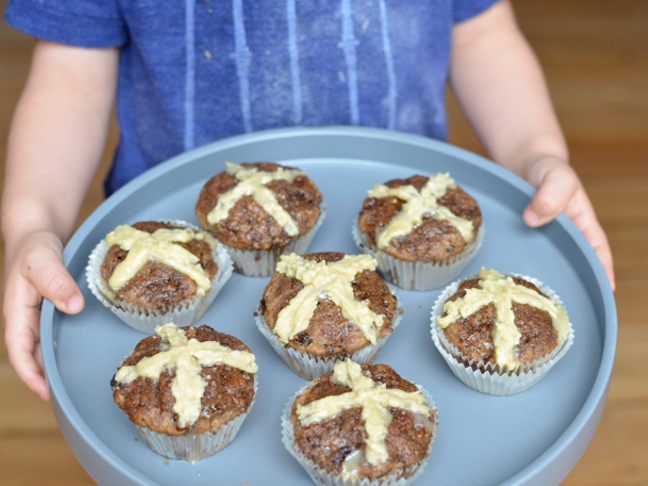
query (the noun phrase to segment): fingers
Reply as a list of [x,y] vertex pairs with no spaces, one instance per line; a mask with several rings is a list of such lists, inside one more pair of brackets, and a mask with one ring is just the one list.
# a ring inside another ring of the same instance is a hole
[[43,297],[50,299],[62,312],[77,313],[83,308],[84,300],[75,282],[63,265],[61,259],[62,244],[55,235],[48,233],[33,234],[25,240],[17,251],[7,251],[7,256],[5,278],[5,289],[3,307],[5,330],[5,338],[9,360],[20,379],[27,385],[29,389],[45,401],[49,401],[50,397],[43,369],[40,345],[40,308]]
[[24,258],[21,264],[21,275],[30,282],[43,297],[51,301],[60,311],[71,314],[75,314],[81,311],[84,305],[84,299],[75,282],[62,264],[60,242],[53,242],[45,239],[27,247]]
[[616,289],[612,252],[606,234],[597,219],[592,205],[585,191],[581,186],[564,210],[566,215],[570,218],[583,234],[594,250],[598,257],[608,277],[613,291]]
[[606,235],[598,221],[592,205],[578,177],[571,167],[564,163],[557,163],[554,159],[539,162],[529,173],[529,181],[539,189],[523,213],[524,222],[532,227],[542,226],[553,220],[560,212],[564,212],[570,218],[585,237],[595,251],[607,275],[613,290],[615,290],[615,280],[612,253]]
[[32,286],[24,281],[15,282],[15,278],[6,278],[5,286],[4,313],[5,339],[9,361],[21,381],[26,384],[29,389],[44,401],[49,401],[50,397],[42,363],[39,329],[40,309],[41,298]]
[[570,167],[563,163],[552,167],[542,174],[538,184],[533,184],[539,189],[523,213],[523,218],[526,224],[532,227],[536,227],[541,226],[550,222],[561,212],[566,208],[569,202],[573,197],[580,184],[576,175]]

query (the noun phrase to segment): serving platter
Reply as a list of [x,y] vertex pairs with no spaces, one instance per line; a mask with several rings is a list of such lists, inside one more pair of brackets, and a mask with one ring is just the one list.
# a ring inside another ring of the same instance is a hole
[[167,485],[310,484],[310,478],[281,444],[280,416],[284,405],[305,382],[282,362],[255,326],[253,314],[269,279],[233,275],[200,321],[240,339],[248,345],[257,357],[259,385],[255,406],[232,444],[221,452],[194,465],[161,457],[149,450],[113,401],[109,382],[123,359],[144,336],[121,322],[89,292],[83,273],[93,246],[117,225],[152,219],[183,220],[197,225],[193,207],[205,181],[225,168],[225,162],[274,161],[304,169],[321,190],[329,211],[309,250],[359,253],[350,231],[368,189],[390,179],[447,172],[480,203],[487,231],[483,247],[459,277],[472,276],[482,267],[532,276],[552,287],[566,305],[576,336],[572,349],[537,386],[521,394],[504,397],[486,395],[466,387],[450,371],[430,339],[430,309],[442,289],[420,293],[393,288],[404,311],[402,322],[376,358],[429,391],[438,405],[439,427],[433,452],[417,485],[557,485],[578,461],[597,428],[607,396],[616,342],[616,312],[613,294],[601,264],[581,233],[564,214],[541,229],[529,229],[520,217],[534,190],[530,185],[484,158],[444,143],[413,135],[360,127],[282,128],[229,138],[175,157],[138,177],[105,201],[82,225],[64,250],[64,263],[84,293],[86,308],[75,317],[58,312],[50,302],[44,302],[41,320],[41,345],[54,411],[62,433],[81,464],[99,485]]

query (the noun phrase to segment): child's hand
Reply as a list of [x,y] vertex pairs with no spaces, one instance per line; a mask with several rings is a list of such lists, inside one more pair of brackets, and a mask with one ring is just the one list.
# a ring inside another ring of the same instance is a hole
[[6,248],[3,313],[4,317],[5,337],[9,361],[22,381],[43,400],[49,401],[50,397],[44,373],[41,352],[39,321],[42,299],[46,298],[54,303],[58,310],[73,314],[78,313],[84,307],[84,300],[76,284],[63,265],[61,257],[63,245],[57,236],[48,232],[39,232],[28,235],[14,248]]
[[526,175],[526,180],[539,189],[523,213],[524,220],[530,227],[538,227],[551,221],[561,212],[565,212],[583,234],[597,254],[607,274],[613,290],[615,289],[615,281],[612,256],[609,244],[606,236],[596,217],[593,207],[577,175],[571,167],[563,161],[556,158],[548,157],[539,160],[530,167]]

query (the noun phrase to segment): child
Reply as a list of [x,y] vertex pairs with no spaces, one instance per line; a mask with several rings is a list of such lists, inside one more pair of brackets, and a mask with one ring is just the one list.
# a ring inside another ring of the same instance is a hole
[[6,247],[4,318],[8,358],[19,376],[43,401],[50,398],[42,370],[38,324],[42,297],[51,300],[62,312],[77,313],[84,307],[83,297],[61,263],[62,244],[71,236],[82,202],[103,152],[111,110],[116,98],[121,141],[105,188],[108,194],[152,166],[180,152],[226,136],[278,126],[359,124],[412,132],[445,140],[447,127],[444,100],[446,79],[490,157],[539,189],[523,213],[524,222],[534,227],[546,224],[563,210],[583,233],[598,254],[614,288],[611,251],[583,187],[568,161],[567,147],[551,105],[539,64],[519,31],[508,0],[415,0],[397,3],[386,0],[324,2],[312,0],[277,2],[250,2],[235,0],[226,8],[209,0],[186,0],[184,4],[62,0],[52,4],[35,0],[10,3],[5,16],[10,24],[38,38],[26,87],[16,110],[10,134],[2,209],[2,224]]

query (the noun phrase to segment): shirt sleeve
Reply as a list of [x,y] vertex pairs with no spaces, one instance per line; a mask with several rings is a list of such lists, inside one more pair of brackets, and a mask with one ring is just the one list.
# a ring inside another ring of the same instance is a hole
[[15,28],[27,34],[40,39],[74,46],[96,48],[111,47],[123,45],[127,40],[128,34],[116,0],[10,0],[5,13],[5,21]]
[[459,23],[483,12],[499,1],[500,0],[454,0],[453,5],[453,19],[454,23]]

